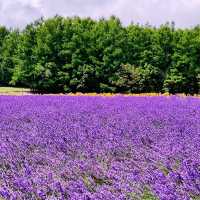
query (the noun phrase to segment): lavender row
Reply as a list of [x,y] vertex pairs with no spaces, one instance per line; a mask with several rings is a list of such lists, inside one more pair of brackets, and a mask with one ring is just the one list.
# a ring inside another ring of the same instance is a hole
[[166,200],[185,200],[196,199],[200,197],[200,99],[190,97],[185,98],[173,97],[109,97],[35,96],[26,96],[20,97],[0,96],[0,196],[6,200],[30,199],[37,200],[49,199],[89,200],[133,200],[137,199]]

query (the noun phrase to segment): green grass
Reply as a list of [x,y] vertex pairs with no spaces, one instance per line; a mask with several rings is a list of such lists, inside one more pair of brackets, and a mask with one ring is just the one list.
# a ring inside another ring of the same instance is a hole
[[10,87],[0,87],[0,95],[2,93],[6,94],[13,93],[21,93],[30,92],[30,89],[26,88],[22,88]]

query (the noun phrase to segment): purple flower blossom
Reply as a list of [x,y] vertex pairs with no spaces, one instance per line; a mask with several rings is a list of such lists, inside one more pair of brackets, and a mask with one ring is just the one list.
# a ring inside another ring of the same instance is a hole
[[200,196],[200,99],[190,97],[185,98],[175,97],[127,97],[119,96],[110,98],[98,97],[44,96],[26,96],[20,97],[0,96],[0,197],[6,199],[47,199],[94,200],[98,199],[109,200],[141,199],[146,189],[159,200],[188,200]]

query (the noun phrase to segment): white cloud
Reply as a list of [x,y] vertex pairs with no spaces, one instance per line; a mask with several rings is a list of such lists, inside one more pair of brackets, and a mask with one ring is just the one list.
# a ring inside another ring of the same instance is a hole
[[159,25],[168,21],[175,21],[178,27],[188,27],[196,25],[200,22],[200,0],[5,0],[0,0],[0,24],[17,27],[24,27],[28,23],[42,16],[49,17],[53,16],[57,14],[64,16],[71,16],[75,15],[84,16],[90,16],[94,18],[98,18],[103,16],[107,17],[113,14],[121,18],[122,22],[126,25],[132,21],[137,22],[144,24],[148,22],[153,25]]

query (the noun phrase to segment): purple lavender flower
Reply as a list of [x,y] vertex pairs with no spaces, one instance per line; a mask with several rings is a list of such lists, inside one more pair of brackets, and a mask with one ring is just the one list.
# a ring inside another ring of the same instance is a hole
[[125,97],[121,96],[113,97],[95,97],[49,96],[0,96],[0,196],[4,199],[37,199],[102,200],[109,200],[144,199],[150,195],[151,199],[172,200],[187,200],[194,199],[200,196],[200,99],[191,97],[183,98],[174,96],[170,97]]

